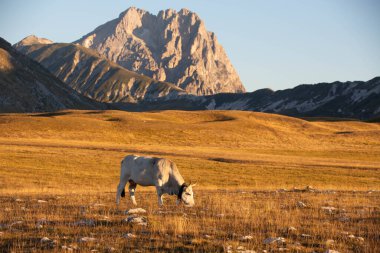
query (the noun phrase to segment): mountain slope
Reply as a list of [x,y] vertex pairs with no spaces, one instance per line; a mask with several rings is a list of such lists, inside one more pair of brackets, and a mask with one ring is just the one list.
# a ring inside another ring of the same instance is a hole
[[163,81],[173,83],[192,94],[199,95],[205,95],[226,92],[238,93],[246,92],[237,73],[228,58],[223,48],[218,42],[214,33],[207,31],[203,22],[196,14],[185,9],[178,12],[170,9],[159,12],[157,16],[133,7],[120,14],[118,18],[103,24],[76,42],[86,47],[94,49],[110,60],[132,71]]
[[4,39],[0,38],[0,112],[28,112],[51,111],[66,109],[95,109],[106,108],[102,104],[93,102],[89,99],[82,96],[55,77],[51,73],[38,63],[23,55],[18,52]]
[[151,100],[163,96],[177,96],[178,94],[185,93],[183,90],[172,84],[155,80],[135,73],[127,70],[110,61],[103,58],[94,51],[78,45],[64,43],[48,44],[50,45],[39,44],[25,45],[22,41],[18,43],[20,46],[14,45],[17,49],[40,63],[52,72],[56,76],[77,91],[86,96],[102,102],[134,102],[143,99]]
[[210,96],[182,96],[175,100],[167,100],[162,99],[154,103],[143,102],[139,106],[125,105],[125,109],[132,110],[173,109],[196,110],[241,110],[267,112],[281,114],[298,117],[339,117],[365,119],[372,119],[380,116],[380,76],[366,82],[361,81],[347,82],[321,83],[313,85],[300,85],[292,89],[273,91],[269,89],[258,90],[252,93],[236,94],[218,94]]

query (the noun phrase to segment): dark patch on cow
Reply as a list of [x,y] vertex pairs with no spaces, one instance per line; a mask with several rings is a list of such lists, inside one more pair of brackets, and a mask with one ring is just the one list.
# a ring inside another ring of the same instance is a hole
[[127,181],[129,182],[129,185],[133,187],[133,186],[137,186],[137,184],[132,180]]
[[121,193],[121,197],[123,197],[124,199],[125,195],[125,188],[124,188]]
[[178,199],[181,200],[182,198],[182,194],[188,186],[186,183],[183,183],[180,188],[179,191],[178,195]]

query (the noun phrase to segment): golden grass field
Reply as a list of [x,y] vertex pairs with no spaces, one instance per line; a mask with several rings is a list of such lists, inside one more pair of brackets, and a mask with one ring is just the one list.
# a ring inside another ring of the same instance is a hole
[[[198,111],[194,112],[170,111],[136,113],[116,111],[63,111],[55,113],[25,114],[0,114],[0,251],[9,252],[67,251],[94,252],[114,251],[119,252],[244,252],[253,251],[322,252],[332,249],[342,252],[380,252],[380,124],[355,121],[305,120],[271,114],[231,111]],[[174,204],[175,197],[165,197],[165,207],[158,208],[154,188],[137,187],[136,196],[139,206],[147,210],[148,227],[132,226],[121,221],[128,216],[123,212],[133,206],[127,197],[118,209],[114,203],[115,192],[118,181],[121,159],[129,154],[165,157],[174,160],[185,180],[199,182],[195,190],[196,207],[189,209]],[[285,243],[263,244],[267,237],[284,237]],[[297,190],[309,185],[321,191],[314,192]],[[94,238],[94,242],[81,242],[82,237]],[[331,212],[321,207],[336,207]],[[124,238],[128,232],[137,237]],[[297,231],[288,231],[288,227],[294,227]],[[51,241],[40,241],[47,236]]]

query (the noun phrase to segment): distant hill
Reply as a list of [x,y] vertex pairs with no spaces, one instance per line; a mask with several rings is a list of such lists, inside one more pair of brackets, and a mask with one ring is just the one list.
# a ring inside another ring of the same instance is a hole
[[[41,40],[34,36],[30,36],[14,45],[16,49],[37,61],[52,72],[58,78],[83,95],[101,102],[136,102],[144,99],[149,100],[165,96],[170,97],[186,93],[182,89],[172,84],[165,82],[161,82],[145,76],[130,71],[100,56],[97,52],[79,45],[67,43],[40,43]],[[35,43],[28,43],[29,37],[33,37]]]
[[41,65],[15,50],[6,40],[0,38],[0,112],[33,112],[52,111],[66,109],[103,109],[107,107],[101,103],[97,103],[79,94],[57,78]]
[[181,96],[176,99],[160,99],[154,102],[142,102],[138,105],[128,104],[123,105],[126,110],[182,109],[185,110],[240,110],[266,112],[286,115],[298,117],[334,117],[364,119],[369,119],[380,117],[380,77],[376,77],[366,82],[362,81],[344,82],[322,83],[311,85],[300,85],[294,88],[290,89],[275,91],[268,89],[262,89],[254,92],[241,94],[218,94],[210,96]]

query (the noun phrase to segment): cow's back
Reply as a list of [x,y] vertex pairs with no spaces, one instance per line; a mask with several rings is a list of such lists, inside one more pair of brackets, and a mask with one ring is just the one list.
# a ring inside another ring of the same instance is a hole
[[157,178],[157,170],[155,164],[157,162],[158,158],[138,156],[132,155],[128,155],[123,159],[121,167],[121,173],[127,180],[131,180],[140,185],[147,186],[155,185]]

